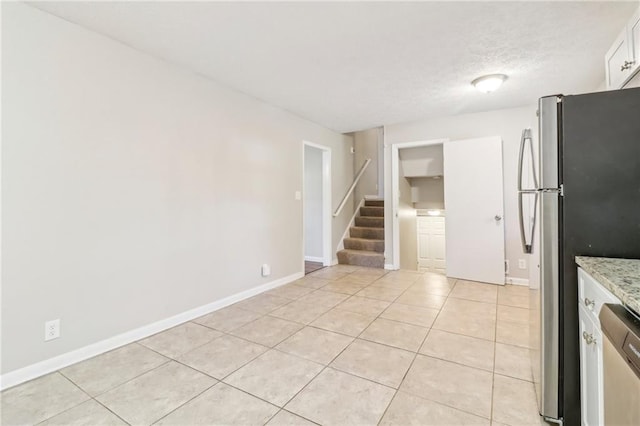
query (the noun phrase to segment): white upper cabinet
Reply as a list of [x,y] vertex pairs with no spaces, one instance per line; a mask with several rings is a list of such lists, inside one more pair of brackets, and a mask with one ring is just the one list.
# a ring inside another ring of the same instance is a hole
[[621,32],[605,56],[606,80],[607,89],[612,90],[622,88],[634,75],[640,68],[640,9],[638,9],[625,27]]
[[605,57],[606,77],[607,89],[618,89],[622,87],[625,81],[630,75],[628,66],[629,58],[628,38],[626,28],[619,35],[613,45],[607,53]]
[[628,37],[630,42],[631,60],[634,61],[633,68],[636,72],[640,67],[640,7],[635,13],[629,23],[627,27],[628,33]]

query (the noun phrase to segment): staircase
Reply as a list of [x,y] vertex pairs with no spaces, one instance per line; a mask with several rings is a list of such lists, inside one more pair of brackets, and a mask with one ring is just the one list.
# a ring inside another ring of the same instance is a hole
[[355,219],[355,226],[350,228],[350,237],[344,239],[344,245],[345,249],[337,253],[339,264],[344,264],[378,268],[384,268],[384,200],[365,200],[364,206],[360,208],[359,215]]

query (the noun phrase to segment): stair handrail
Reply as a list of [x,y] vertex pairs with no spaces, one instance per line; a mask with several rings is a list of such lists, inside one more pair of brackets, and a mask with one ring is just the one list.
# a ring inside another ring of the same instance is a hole
[[371,161],[371,157],[365,160],[365,161],[357,174],[354,178],[353,182],[346,193],[342,201],[335,212],[334,211],[333,217],[337,217],[340,213],[344,207],[349,197],[354,190],[357,184],[367,168]]

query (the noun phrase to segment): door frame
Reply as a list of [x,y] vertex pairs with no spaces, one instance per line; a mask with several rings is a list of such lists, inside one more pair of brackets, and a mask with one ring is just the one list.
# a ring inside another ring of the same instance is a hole
[[400,238],[398,213],[399,201],[399,150],[405,148],[421,147],[425,146],[443,144],[450,140],[446,138],[429,140],[395,143],[391,145],[391,187],[392,215],[392,237],[393,257],[391,266],[394,271],[400,269]]
[[305,212],[304,207],[305,171],[305,149],[307,146],[321,150],[322,154],[322,236],[322,260],[323,266],[330,266],[333,258],[332,253],[332,219],[331,209],[332,205],[331,178],[331,149],[332,148],[309,141],[303,140],[302,149],[302,225],[302,270],[304,273],[305,267]]

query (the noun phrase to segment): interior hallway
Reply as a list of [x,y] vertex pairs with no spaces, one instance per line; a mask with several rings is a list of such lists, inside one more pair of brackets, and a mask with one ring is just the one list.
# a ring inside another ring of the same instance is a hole
[[150,337],[16,387],[2,393],[2,424],[149,424],[250,424],[427,425],[461,424],[496,425],[539,424],[528,358],[528,288],[515,286],[498,286],[448,279],[437,274],[362,268],[339,265],[319,270],[299,280]]

